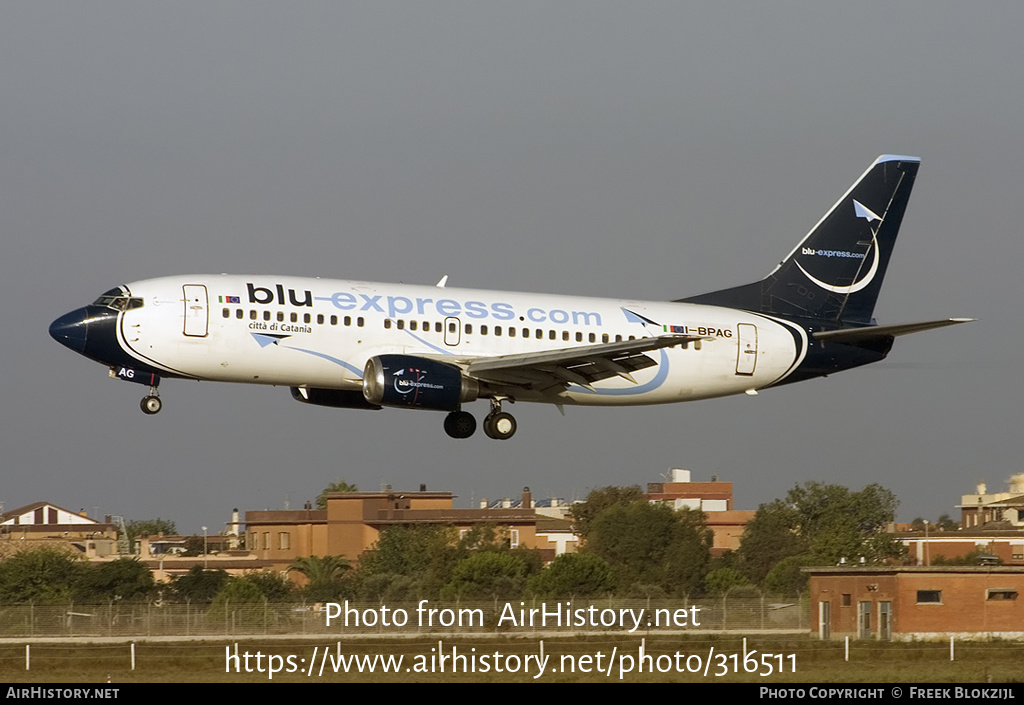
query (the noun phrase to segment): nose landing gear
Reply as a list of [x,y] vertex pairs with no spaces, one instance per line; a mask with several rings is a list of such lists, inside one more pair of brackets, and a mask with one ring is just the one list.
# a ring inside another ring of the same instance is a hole
[[157,386],[150,386],[150,394],[143,398],[140,403],[140,407],[143,412],[148,415],[153,415],[158,413],[162,408],[162,402],[159,396],[159,392]]

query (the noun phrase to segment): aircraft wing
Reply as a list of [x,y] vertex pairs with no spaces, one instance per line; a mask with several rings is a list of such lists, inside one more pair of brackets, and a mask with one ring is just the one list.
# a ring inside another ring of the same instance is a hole
[[463,360],[466,373],[481,380],[503,384],[529,387],[543,391],[575,384],[589,388],[594,383],[617,375],[635,384],[631,373],[657,365],[656,361],[644,353],[659,349],[689,344],[706,338],[702,336],[668,334],[653,337],[548,351],[476,358]]
[[837,342],[855,345],[863,342],[886,337],[893,337],[972,321],[975,319],[965,318],[950,318],[931,321],[881,326],[867,326],[867,327],[814,332],[813,337],[824,342]]

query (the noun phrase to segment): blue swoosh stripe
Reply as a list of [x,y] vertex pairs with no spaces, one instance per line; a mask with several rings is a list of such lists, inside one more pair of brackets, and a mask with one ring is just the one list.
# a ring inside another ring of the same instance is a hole
[[641,385],[628,388],[612,389],[596,389],[592,390],[576,385],[571,385],[569,389],[574,392],[613,396],[627,396],[643,394],[654,390],[658,388],[667,380],[668,374],[669,362],[667,353],[665,349],[661,349],[658,373],[648,382]]

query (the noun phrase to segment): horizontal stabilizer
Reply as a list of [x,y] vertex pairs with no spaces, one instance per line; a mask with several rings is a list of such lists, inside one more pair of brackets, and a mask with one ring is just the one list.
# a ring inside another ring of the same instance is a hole
[[970,318],[950,318],[937,320],[913,323],[834,330],[830,331],[821,331],[813,333],[813,337],[824,342],[839,342],[847,344],[857,344],[881,338],[892,337],[954,325],[975,320]]

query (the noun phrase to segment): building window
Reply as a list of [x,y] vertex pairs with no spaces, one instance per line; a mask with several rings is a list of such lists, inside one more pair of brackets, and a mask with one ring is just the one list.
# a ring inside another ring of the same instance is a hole
[[509,532],[509,542],[510,548],[515,548],[519,546],[519,530],[511,529]]
[[917,590],[917,604],[942,604],[941,590]]
[[284,550],[290,550],[290,532],[279,532],[279,549]]
[[1013,589],[1005,588],[991,588],[986,590],[986,599],[992,601],[1012,601],[1017,599],[1018,595],[1018,591]]
[[848,593],[843,593],[841,601],[841,606],[846,607],[851,606],[852,602],[852,596]]
[[271,546],[270,543],[270,532],[263,532],[263,546],[264,550],[270,550]]

